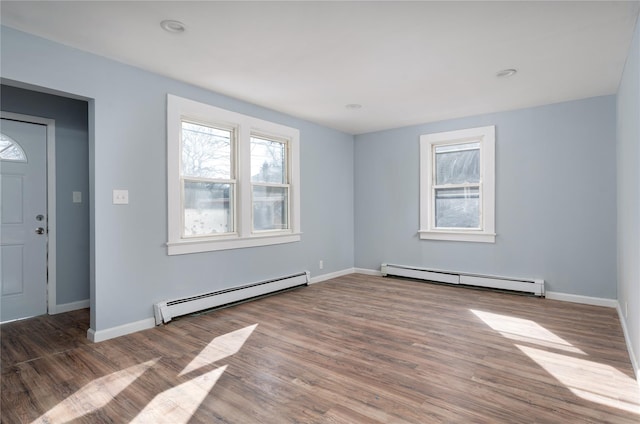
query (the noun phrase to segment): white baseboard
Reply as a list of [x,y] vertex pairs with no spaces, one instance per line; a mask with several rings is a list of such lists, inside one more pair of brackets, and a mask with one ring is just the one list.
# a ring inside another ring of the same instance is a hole
[[[615,308],[619,307],[617,300],[613,299],[592,297],[551,291],[546,291],[544,296],[548,299],[555,300],[599,306]],[[375,276],[382,276],[382,271],[362,268],[354,268],[352,272],[356,273]]]
[[354,272],[356,273],[368,275],[377,276],[382,276],[382,275],[381,271],[377,270],[368,269],[362,268],[354,268]]
[[575,303],[587,304],[588,305],[616,308],[618,304],[617,300],[613,299],[601,298],[571,294],[549,291],[545,291],[545,298],[552,300],[557,300]]
[[313,284],[325,281],[331,279],[346,275],[353,274],[354,272],[354,268],[348,268],[343,270],[325,274],[319,275],[315,277],[313,277],[309,280],[309,284]]
[[632,347],[632,345],[625,319],[621,308],[619,302],[615,302],[617,303],[616,307],[622,328],[628,352],[632,366],[633,367],[637,382],[640,384],[640,368]]
[[90,328],[87,332],[87,338],[93,342],[99,342],[125,335],[155,327],[155,319],[152,317],[146,319],[118,326],[96,331]]
[[[87,330],[87,338],[93,342],[99,342],[125,335],[155,327],[155,318],[151,317],[146,319],[118,326],[96,331],[92,329]],[[353,274],[355,269],[351,268],[339,271],[325,274],[314,277],[309,280],[309,284],[313,284],[346,275]]]
[[49,314],[58,314],[72,311],[81,309],[90,308],[90,302],[89,298],[84,300],[78,301],[62,304],[55,305],[53,309]]

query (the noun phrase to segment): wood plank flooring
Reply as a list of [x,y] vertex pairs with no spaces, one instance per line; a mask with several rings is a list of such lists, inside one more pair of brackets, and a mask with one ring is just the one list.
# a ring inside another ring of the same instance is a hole
[[355,274],[207,314],[180,318],[164,326],[95,344],[85,339],[89,319],[87,310],[11,323],[1,326],[1,423],[124,423],[128,422],[167,423],[629,423],[640,423],[640,389],[634,377],[615,309],[580,305],[530,297]]

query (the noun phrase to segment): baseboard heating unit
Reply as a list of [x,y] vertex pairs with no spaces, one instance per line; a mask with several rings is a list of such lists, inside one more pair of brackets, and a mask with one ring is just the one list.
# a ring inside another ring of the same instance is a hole
[[540,279],[525,279],[472,274],[430,269],[408,266],[388,264],[381,264],[381,271],[383,276],[399,276],[436,282],[474,286],[530,293],[537,296],[544,296],[544,280]]
[[169,322],[172,318],[196,312],[223,306],[271,294],[296,287],[308,285],[311,274],[307,271],[301,273],[265,281],[245,285],[193,296],[161,302],[154,304],[154,312],[156,325]]

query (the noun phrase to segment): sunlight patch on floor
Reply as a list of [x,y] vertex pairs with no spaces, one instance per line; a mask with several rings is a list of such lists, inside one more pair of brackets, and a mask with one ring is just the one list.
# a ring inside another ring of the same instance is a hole
[[[524,346],[516,345],[519,349],[571,391],[575,395],[586,400],[633,413],[640,414],[640,388],[635,380],[613,367],[584,359]],[[619,396],[618,393],[633,393],[633,396]]]
[[490,327],[505,337],[513,340],[535,344],[546,347],[585,355],[583,351],[575,347],[565,340],[546,329],[534,321],[505,315],[476,310],[469,310]]
[[72,395],[68,397],[33,422],[40,424],[48,423],[67,422],[98,410],[107,404],[128,386],[136,380],[148,369],[154,365],[161,358],[157,358],[110,374],[92,381],[80,389]]
[[237,353],[242,347],[248,338],[259,324],[256,324],[216,337],[182,370],[178,376],[181,376]]
[[[104,407],[150,368],[157,364],[161,357],[115,372],[90,382],[31,423],[42,424],[68,422],[88,414],[94,413]],[[168,423],[175,424],[188,422],[229,365],[225,365],[189,379],[156,395],[132,421],[136,423]],[[183,370],[177,377],[187,374],[237,353],[259,324],[255,324],[214,338]]]
[[180,424],[184,423],[188,423],[192,416],[223,373],[226,369],[227,365],[223,366],[191,379],[179,385],[165,391],[157,395],[130,423],[149,423],[153,424],[162,423]]

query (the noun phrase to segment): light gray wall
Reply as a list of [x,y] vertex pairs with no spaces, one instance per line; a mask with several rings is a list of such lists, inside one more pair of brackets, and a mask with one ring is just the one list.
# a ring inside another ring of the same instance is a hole
[[[56,301],[58,305],[89,299],[89,179],[88,156],[88,106],[86,102],[2,85],[0,92],[0,107],[4,111],[54,119],[56,123],[56,235]],[[82,195],[82,203],[72,203],[72,195],[73,191],[80,191]]]
[[[355,267],[378,269],[383,262],[498,275],[544,278],[550,291],[605,298],[616,298],[615,96],[607,96],[578,101],[415,126],[355,136],[356,171],[355,180]],[[419,138],[421,134],[462,129],[488,125],[496,125],[496,244],[419,240]]]
[[[1,37],[2,77],[79,96],[89,100],[89,140],[91,203],[93,263],[91,269],[92,329],[101,330],[151,317],[153,302],[223,288],[307,269],[315,276],[350,268],[354,266],[376,270],[382,261],[483,273],[545,278],[549,290],[607,298],[616,298],[616,211],[615,98],[611,96],[403,128],[354,137],[339,132],[3,27]],[[170,257],[166,255],[167,226],[166,201],[166,93],[174,94],[301,129],[302,219],[303,238],[301,243]],[[496,124],[497,177],[496,210],[497,243],[491,244],[417,240],[418,214],[419,134]],[[112,206],[111,191],[115,188],[129,189],[129,206]],[[319,259],[324,259],[325,270],[318,270]]]
[[628,313],[624,320],[630,338],[636,365],[640,364],[640,24],[637,24],[617,96],[617,147],[618,163],[617,186],[618,218],[617,222],[618,250],[618,297],[623,315],[628,306]]
[[[153,317],[152,304],[158,301],[215,290],[305,270],[312,271],[312,276],[351,268],[353,264],[353,179],[354,149],[352,136],[154,74],[4,27],[1,33],[2,76],[8,79],[89,98],[90,163],[93,196],[90,214],[95,224],[93,242],[94,253],[92,272],[92,328],[97,331]],[[301,135],[301,209],[302,241],[290,244],[168,257],[166,253],[167,229],[166,93],[180,96],[297,128]],[[128,189],[130,205],[113,206],[112,189]],[[324,259],[324,270],[317,269],[319,259]]]

